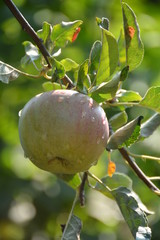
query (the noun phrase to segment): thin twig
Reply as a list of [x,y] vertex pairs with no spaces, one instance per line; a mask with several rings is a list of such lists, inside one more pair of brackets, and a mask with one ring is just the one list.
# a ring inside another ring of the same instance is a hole
[[101,180],[96,176],[90,172],[88,170],[87,172],[88,176],[90,176],[92,178],[104,187],[107,191],[111,192],[111,189],[102,182],[102,180]]
[[153,177],[148,177],[149,179],[153,181],[157,181],[158,180],[159,181],[160,180],[160,176],[155,176]]
[[49,68],[51,68],[50,61],[49,63],[48,57],[50,57],[50,55],[47,50],[43,44],[42,40],[40,39],[34,30],[16,6],[12,1],[13,0],[4,0],[5,4],[7,5],[10,10],[22,27],[24,31],[26,31],[31,37],[34,40],[35,44],[36,44],[43,55],[47,63]]
[[135,158],[141,158],[143,160],[149,160],[160,161],[160,158],[158,157],[151,156],[147,155],[141,155],[132,153],[127,151],[129,155]]
[[160,191],[150,180],[143,172],[138,166],[135,162],[128,154],[127,150],[125,148],[121,148],[120,150],[119,148],[119,151],[123,157],[128,163],[137,175],[147,186],[149,188],[159,196],[160,196]]

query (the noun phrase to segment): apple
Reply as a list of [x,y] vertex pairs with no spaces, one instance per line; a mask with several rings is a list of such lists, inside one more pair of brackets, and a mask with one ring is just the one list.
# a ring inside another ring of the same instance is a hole
[[53,91],[45,92],[34,97],[26,104],[21,112],[19,122],[19,134],[21,143],[25,156],[31,160],[36,166],[44,170],[57,174],[74,174],[78,172],[83,172],[89,169],[92,165],[96,164],[100,156],[106,148],[109,132],[108,122],[104,111],[92,98],[73,90],[57,90]]

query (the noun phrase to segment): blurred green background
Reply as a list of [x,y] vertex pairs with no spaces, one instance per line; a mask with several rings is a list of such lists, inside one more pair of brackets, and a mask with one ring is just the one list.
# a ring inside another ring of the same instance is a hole
[[[60,224],[65,223],[71,207],[75,192],[53,175],[38,169],[28,160],[23,157],[23,152],[19,143],[18,130],[18,113],[29,99],[44,90],[42,88],[43,79],[37,80],[24,78],[20,78],[8,85],[6,85],[0,82],[0,240],[41,240],[60,239],[61,233]],[[88,56],[94,40],[100,39],[100,31],[95,22],[95,17],[107,17],[110,21],[110,31],[118,38],[122,22],[122,17],[120,4],[120,0],[83,0],[79,1],[67,0],[41,0],[37,1],[33,0],[16,0],[14,1],[35,30],[40,29],[44,20],[54,24],[64,21],[73,21],[79,19],[84,21],[78,38],[73,44],[69,44],[67,48],[63,51],[62,57],[69,57],[81,64]],[[127,0],[127,2],[134,10],[137,16],[141,31],[141,35],[145,46],[145,52],[144,61],[138,69],[129,75],[129,78],[123,87],[137,91],[143,96],[147,89],[153,85],[160,85],[160,1],[139,0]],[[86,240],[94,239],[101,240],[128,240],[133,239],[127,226],[123,219],[115,202],[92,190],[86,189],[86,208],[76,207],[76,213],[83,221],[83,227],[81,239]],[[20,69],[20,61],[24,54],[24,49],[21,43],[26,40],[32,41],[28,35],[23,31],[8,9],[2,1],[0,3],[0,60]],[[137,178],[133,172],[116,151],[111,158],[116,164],[118,171],[128,174],[133,180],[133,188],[150,210],[155,211],[154,215],[149,217],[149,226],[152,228],[153,234],[152,240],[158,240],[160,236],[160,202],[158,197],[154,194]],[[150,138],[141,143],[134,145],[130,150],[136,153],[160,156],[160,129],[158,129]],[[146,161],[137,160],[138,164],[148,176],[160,176],[160,167],[159,163],[151,161]],[[97,166],[90,169],[99,177],[104,176],[107,172],[107,155],[105,152]],[[132,119],[139,115],[143,115],[145,120],[154,112],[144,109],[133,108],[132,110],[128,110],[129,119]],[[28,67],[27,71],[33,73],[33,67]],[[160,183],[156,183],[160,188]]]

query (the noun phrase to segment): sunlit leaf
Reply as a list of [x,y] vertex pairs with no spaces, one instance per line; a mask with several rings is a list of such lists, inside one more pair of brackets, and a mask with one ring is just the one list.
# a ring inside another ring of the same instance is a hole
[[4,82],[2,83],[6,83],[8,84],[9,82],[14,80],[18,78],[20,73],[19,72],[18,70],[7,64],[1,61],[0,62],[0,81]]
[[95,83],[95,79],[99,65],[101,52],[102,48],[102,44],[101,41],[98,41],[94,42],[94,43],[91,49],[91,51],[89,57],[89,71],[91,82],[94,82],[94,86],[96,82]]
[[48,22],[43,22],[42,30],[41,28],[37,33],[39,37],[43,40],[43,43],[47,46],[45,47],[50,47],[48,46],[50,41],[50,36],[52,29],[51,23],[50,25]]
[[160,86],[155,86],[157,87],[151,87],[150,90],[149,88],[147,92],[140,103],[140,105],[154,110],[160,113]]
[[112,117],[109,119],[109,121],[113,129],[117,129],[121,127],[125,124],[127,123],[128,117],[128,116],[125,111],[121,111],[123,112],[120,112],[116,114]]
[[61,63],[54,58],[53,61],[52,69],[53,71],[52,78],[54,82],[55,80],[55,82],[61,79],[65,76],[65,69],[63,65],[61,64],[63,63]]
[[97,17],[96,16],[96,21],[99,26],[99,27],[103,28],[107,30],[109,30],[109,20],[108,19],[103,17],[102,19],[101,19]]
[[79,67],[79,64],[78,64],[74,61],[72,59],[66,58],[64,60],[63,58],[60,62],[64,67],[66,72],[76,69]]
[[129,65],[130,71],[131,71],[137,67],[139,66],[143,59],[144,53],[144,47],[140,37],[140,32],[136,17],[133,11],[126,3],[122,3],[123,16],[124,30],[125,34],[126,52],[126,65]]
[[63,85],[58,83],[52,82],[46,82],[42,84],[42,86],[45,92],[46,91],[50,91],[60,89],[64,88],[63,89],[67,88]]
[[125,81],[127,79],[129,70],[129,66],[124,66],[126,67],[122,68],[121,72],[120,81]]
[[114,98],[116,94],[120,80],[121,72],[119,72],[115,74],[112,79],[108,82],[101,83],[99,86],[96,86],[91,89],[91,97],[97,101],[99,103],[103,102],[107,100],[110,100]]
[[136,92],[128,90],[120,89],[117,94],[116,96],[120,102],[138,102],[142,100],[142,98],[138,92]]
[[69,222],[67,222],[67,224],[64,230],[63,235],[61,239],[62,240],[79,240],[80,238],[80,234],[82,226],[81,220],[77,217],[74,215],[73,214],[69,220]]
[[109,77],[112,75],[116,68],[118,64],[118,45],[116,40],[112,33],[105,29],[101,27],[101,24],[100,27],[102,30],[102,47],[99,66],[97,73],[96,80],[96,85],[98,85],[104,82],[105,82],[109,81]]
[[[129,227],[131,231],[134,238],[136,238],[136,235],[138,231],[139,227],[148,227],[148,223],[146,215],[144,211],[140,208],[138,203],[134,196],[134,194],[131,190],[126,188],[127,187],[120,187],[112,191],[113,196],[114,196],[117,203],[118,204],[123,216]],[[149,239],[151,239],[150,237]]]
[[77,88],[78,90],[82,92],[87,93],[87,90],[90,86],[90,81],[88,73],[88,64],[89,60],[87,58],[80,66],[78,73]]
[[137,141],[140,135],[140,123],[143,117],[141,116],[140,116],[128,123],[124,126],[120,128],[115,132],[113,133],[109,139],[107,144],[107,148],[108,150],[112,149],[116,149],[120,148],[124,146],[128,146],[127,147],[131,145]]
[[157,128],[158,127],[160,126],[160,114],[157,113],[155,114],[144,123],[141,126],[140,134],[142,138],[143,137],[146,138],[153,134],[153,133]]
[[[131,187],[132,189],[132,180],[126,175],[125,174],[116,172],[112,177],[112,178],[108,176],[108,175],[101,179],[103,183],[107,186],[112,190],[122,186],[130,189]],[[97,190],[104,194],[106,196],[110,198],[114,198],[113,197],[110,191],[109,191],[99,183],[97,181],[95,188]]]
[[122,69],[126,64],[126,57],[125,42],[124,33],[122,29],[121,28],[120,34],[118,40],[118,44],[119,58],[119,64],[121,67]]
[[40,57],[39,51],[37,47],[30,42],[29,41],[25,41],[24,43],[23,41],[24,48],[25,46],[25,51],[26,55],[21,59],[21,64],[24,66],[29,63],[32,62],[32,63]]
[[151,229],[148,227],[140,227],[142,226],[138,227],[138,230],[136,234],[136,240],[150,240],[152,235]]
[[63,22],[60,24],[54,25],[53,28],[51,35],[51,39],[55,46],[59,47],[63,47],[67,44],[68,40],[69,42],[73,42],[73,38],[75,37],[75,33],[77,33],[77,30],[82,23],[81,19],[76,21],[72,22]]

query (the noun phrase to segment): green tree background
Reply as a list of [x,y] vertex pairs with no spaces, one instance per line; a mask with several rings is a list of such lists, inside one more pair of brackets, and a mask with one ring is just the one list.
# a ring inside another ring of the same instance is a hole
[[[42,88],[43,79],[35,80],[20,77],[18,80],[8,85],[0,83],[0,239],[5,240],[39,240],[60,239],[61,231],[60,224],[64,224],[66,220],[71,207],[74,196],[74,191],[53,175],[38,169],[28,160],[23,157],[23,152],[20,145],[18,133],[18,113],[29,99],[44,90]],[[100,39],[100,31],[96,25],[95,21],[95,17],[107,17],[110,21],[110,29],[118,39],[120,29],[122,24],[122,16],[121,12],[120,1],[116,0],[101,0],[97,1],[93,0],[82,1],[64,0],[47,1],[41,0],[37,1],[33,0],[15,0],[14,2],[20,9],[35,30],[40,29],[44,20],[54,24],[64,21],[73,21],[79,19],[84,21],[78,39],[64,50],[61,57],[69,57],[81,64],[88,56],[92,45],[95,40]],[[128,4],[134,9],[140,26],[142,39],[145,46],[145,54],[144,59],[140,67],[130,75],[125,87],[139,92],[143,96],[147,89],[152,86],[160,85],[160,70],[159,66],[160,50],[160,30],[159,26],[160,18],[159,12],[160,6],[160,1],[139,0],[127,0]],[[113,240],[127,240],[132,238],[128,228],[122,217],[118,208],[114,202],[106,198],[99,193],[92,190],[88,190],[86,196],[86,207],[81,209],[77,207],[76,209],[78,216],[83,220],[83,230],[81,236],[83,240],[95,239],[102,240],[106,239]],[[0,60],[21,69],[20,60],[24,54],[24,50],[22,42],[26,40],[32,41],[29,36],[25,33],[2,1],[0,3]],[[133,189],[141,198],[144,204],[151,210],[156,213],[149,217],[149,226],[152,228],[153,234],[152,240],[158,240],[160,235],[159,229],[160,225],[160,203],[159,198],[155,195],[143,184],[119,155],[116,151],[113,156],[118,171],[126,173],[133,179]],[[150,138],[139,144],[135,144],[131,149],[134,153],[145,154],[160,156],[160,128]],[[138,164],[145,173],[149,176],[160,176],[160,164],[154,161],[146,161],[138,160]],[[104,176],[107,172],[107,156],[105,152],[97,166],[90,169],[99,177]],[[145,120],[153,114],[151,110],[134,108],[128,111],[129,118],[132,119],[139,115],[143,115]],[[34,73],[34,68],[29,66],[26,71]],[[158,181],[156,186],[160,187],[160,183]]]

